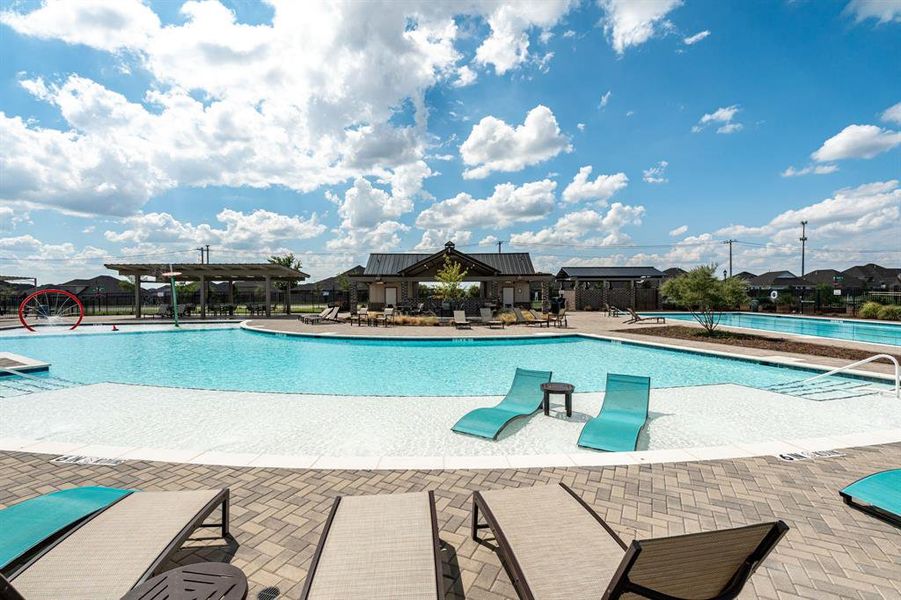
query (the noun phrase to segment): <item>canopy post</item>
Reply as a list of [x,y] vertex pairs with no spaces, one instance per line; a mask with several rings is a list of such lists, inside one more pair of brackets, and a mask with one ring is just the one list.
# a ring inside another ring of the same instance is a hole
[[142,316],[141,287],[141,278],[140,274],[136,273],[134,275],[134,287],[135,293],[134,302],[135,318],[139,320]]
[[206,279],[204,275],[200,275],[199,281],[200,293],[200,314],[202,319],[206,319],[206,305],[207,301],[206,292]]
[[267,276],[265,278],[265,308],[267,317],[271,317],[271,277]]

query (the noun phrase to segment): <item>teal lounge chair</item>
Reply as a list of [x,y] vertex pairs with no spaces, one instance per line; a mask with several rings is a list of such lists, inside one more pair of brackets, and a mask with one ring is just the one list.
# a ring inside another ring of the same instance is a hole
[[489,439],[496,439],[502,429],[515,418],[529,415],[537,411],[541,407],[543,395],[539,385],[550,382],[552,372],[529,370],[517,368],[513,382],[509,391],[503,400],[494,407],[478,408],[466,414],[452,427],[453,431]]
[[607,451],[632,451],[636,449],[639,432],[647,421],[650,384],[650,379],[646,377],[612,374],[607,374],[606,391],[602,407],[599,415],[585,424],[578,440],[578,446]]
[[840,495],[847,504],[895,525],[901,527],[901,469],[893,469],[871,474],[849,485],[840,491]]
[[58,533],[91,515],[107,507],[131,493],[131,490],[101,487],[79,487],[50,493],[23,501],[0,511],[0,563],[0,569],[6,567]]

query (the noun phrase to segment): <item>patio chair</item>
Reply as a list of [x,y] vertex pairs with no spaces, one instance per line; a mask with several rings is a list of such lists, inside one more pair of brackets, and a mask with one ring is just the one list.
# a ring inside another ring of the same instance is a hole
[[301,322],[311,324],[317,323],[323,319],[331,310],[331,307],[327,307],[320,312],[321,313],[315,315],[307,314],[301,314],[298,318]]
[[513,311],[516,318],[515,324],[523,324],[527,326],[533,326],[537,325],[539,328],[547,324],[545,321],[539,320],[534,318],[528,319],[525,317],[523,312],[520,308],[514,307]]
[[461,310],[454,310],[453,313],[453,324],[457,329],[464,328],[471,329],[471,323],[466,319],[465,312]]
[[489,328],[494,328],[499,327],[503,329],[504,327],[504,322],[499,319],[495,319],[490,308],[480,308],[481,323],[489,326]]
[[131,490],[92,486],[61,490],[32,498],[0,510],[0,530],[3,534],[0,538],[0,569],[4,568],[31,551],[52,536],[86,518],[92,514],[107,507],[131,493]]
[[395,309],[392,307],[386,307],[381,315],[377,316],[376,320],[377,324],[380,320],[387,328],[389,322],[394,323],[394,315]]
[[300,599],[305,600],[363,600],[395,600],[444,599],[444,586],[433,492],[336,497],[312,561]]
[[488,439],[496,439],[503,428],[515,418],[531,415],[540,409],[543,398],[543,393],[540,388],[541,384],[550,382],[552,373],[547,371],[528,370],[517,368],[514,379],[510,389],[504,399],[494,407],[486,407],[474,409],[460,418],[452,428],[454,432],[471,435]]
[[628,324],[632,324],[644,322],[653,321],[657,323],[666,323],[665,317],[655,316],[643,317],[636,313],[634,309],[630,308],[629,307],[628,311],[631,317],[623,323]]
[[901,469],[892,469],[871,474],[858,480],[844,488],[839,492],[845,503],[878,518],[886,521],[901,528]]
[[577,443],[581,447],[607,451],[632,451],[636,449],[639,432],[647,421],[649,399],[650,379],[646,377],[613,374],[607,373],[606,390],[601,410],[598,415],[584,425]]
[[566,309],[564,308],[559,310],[558,314],[552,316],[552,321],[556,327],[561,327],[565,328],[568,327],[568,324],[566,316]]
[[[145,581],[176,552],[198,527],[214,527],[221,530],[222,537],[228,537],[229,490],[221,489],[165,492],[132,492],[109,506],[90,515],[64,534],[56,537],[20,566],[3,571],[10,584],[21,597],[32,599],[47,598],[64,598],[68,600],[112,600],[120,598],[131,589]],[[204,524],[205,519],[215,511],[220,506],[223,518],[220,523]]]
[[362,326],[362,320],[368,320],[368,307],[363,307],[358,309],[356,315],[352,314],[351,313],[350,322],[352,326],[355,320],[358,326]]
[[[737,596],[753,573],[789,529],[782,520],[736,528],[637,541],[628,546],[592,508],[565,484],[552,485],[474,492],[471,535],[478,542],[478,529],[490,528],[495,537],[498,552],[520,599],[619,598],[653,598],[675,600],[682,598],[727,600]],[[480,514],[487,524],[478,523]]]

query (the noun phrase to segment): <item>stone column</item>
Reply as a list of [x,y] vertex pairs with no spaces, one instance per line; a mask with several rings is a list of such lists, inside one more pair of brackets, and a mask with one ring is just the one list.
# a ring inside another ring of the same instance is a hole
[[351,314],[357,314],[358,295],[357,288],[357,284],[355,281],[351,281],[349,291],[349,301]]
[[542,310],[546,310],[550,307],[549,298],[549,284],[546,280],[541,282],[540,291],[541,294]]

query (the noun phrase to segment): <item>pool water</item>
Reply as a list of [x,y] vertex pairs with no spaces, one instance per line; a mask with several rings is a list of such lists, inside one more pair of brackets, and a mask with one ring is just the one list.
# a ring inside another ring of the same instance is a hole
[[[750,313],[723,313],[720,321],[721,325],[803,335],[849,340],[872,343],[901,346],[901,323],[867,322],[856,320],[765,315]],[[641,314],[660,316],[664,316],[668,319],[694,321],[694,317],[687,313],[650,312]]]
[[378,396],[468,396],[505,394],[516,367],[553,371],[555,380],[573,383],[579,392],[603,391],[607,372],[649,376],[654,388],[722,383],[734,383],[757,387],[809,377],[809,371],[764,365],[760,363],[575,336],[553,338],[421,340],[318,338],[256,333],[237,328],[196,330],[192,329],[128,332],[124,326],[119,333],[0,336],[0,349],[51,363],[50,375],[82,383],[110,382],[224,390]]

